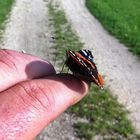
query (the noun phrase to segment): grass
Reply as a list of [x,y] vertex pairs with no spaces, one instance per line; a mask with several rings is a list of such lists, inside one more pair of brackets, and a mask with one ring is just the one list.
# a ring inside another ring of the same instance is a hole
[[55,29],[56,47],[55,45],[56,50],[56,54],[54,55],[56,55],[58,60],[61,60],[60,64],[61,66],[63,61],[64,62],[66,58],[65,55],[66,57],[66,51],[69,49],[73,50],[77,50],[81,49],[83,45],[79,40],[75,33],[72,31],[71,27],[66,18],[64,12],[60,10],[56,10],[54,7],[50,6],[49,9],[50,15],[52,15],[53,19],[53,25]]
[[[74,106],[70,109],[70,113],[72,113],[81,118],[83,118],[87,120],[85,121],[78,121],[74,126],[75,130],[77,133],[78,137],[83,138],[87,140],[91,140],[95,136],[99,135],[105,140],[126,140],[124,139],[132,140],[136,140],[140,139],[140,136],[136,134],[135,130],[132,125],[130,120],[127,118],[128,112],[122,105],[120,105],[115,97],[113,97],[108,89],[102,90],[95,86],[92,86],[89,95],[82,100],[81,102]],[[54,27],[55,32],[56,44],[56,50],[57,60],[61,60],[60,64],[61,68],[66,58],[64,57],[66,52],[66,50],[70,49],[73,50],[78,50],[84,47],[84,44],[80,42],[80,40],[72,29],[63,11],[56,8],[50,4],[49,9],[50,16]]]
[[117,102],[117,98],[113,97],[108,89],[102,90],[101,91],[98,87],[92,86],[92,87],[88,96],[75,106],[71,108],[71,112],[76,114],[77,116],[88,119],[86,120],[88,121],[84,122],[80,121],[75,124],[76,132],[77,132],[79,137],[82,138],[86,138],[86,140],[90,140],[95,136],[100,135],[103,139],[112,140],[123,140],[127,139],[136,140],[140,139],[140,136],[135,133],[135,130],[127,116],[128,112],[122,105]]
[[8,16],[10,11],[11,11],[11,8],[15,0],[0,0],[0,33],[4,28],[5,27],[4,22],[6,21],[7,17]]
[[138,0],[111,0],[113,1],[107,0],[86,0],[86,5],[91,13],[99,19],[99,20],[103,25],[110,33],[114,35],[122,42],[127,45],[132,52],[140,57],[140,15],[140,1]]

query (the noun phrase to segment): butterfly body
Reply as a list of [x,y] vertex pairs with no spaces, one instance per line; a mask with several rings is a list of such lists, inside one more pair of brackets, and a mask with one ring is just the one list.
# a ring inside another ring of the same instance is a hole
[[66,54],[67,56],[66,64],[71,71],[76,75],[82,76],[84,79],[90,82],[94,82],[97,85],[102,88],[104,84],[104,81],[102,77],[98,72],[97,68],[94,62],[94,58],[90,50],[86,50],[82,49],[84,50],[80,50],[76,52],[74,51],[68,50]]

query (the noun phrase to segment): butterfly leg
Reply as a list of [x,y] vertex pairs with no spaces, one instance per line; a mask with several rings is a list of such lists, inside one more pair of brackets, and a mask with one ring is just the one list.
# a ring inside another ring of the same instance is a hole
[[65,61],[60,72],[61,74],[63,72],[66,62]]

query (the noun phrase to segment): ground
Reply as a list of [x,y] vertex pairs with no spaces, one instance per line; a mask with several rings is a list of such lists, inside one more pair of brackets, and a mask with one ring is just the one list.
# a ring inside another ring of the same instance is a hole
[[[134,125],[140,133],[140,102],[139,104],[140,96],[140,63],[138,59],[129,52],[127,48],[116,39],[110,35],[106,32],[98,21],[89,13],[84,4],[86,2],[83,0],[54,0],[60,4],[66,13],[66,14],[73,28],[77,33],[81,40],[81,41],[85,43],[85,48],[92,50],[99,68],[105,77],[105,82],[106,86],[110,88],[113,94],[118,96],[118,100],[125,105],[127,109],[131,111],[130,117]],[[1,48],[6,48],[21,51],[23,50],[31,54],[36,55],[42,58],[51,60],[50,52],[54,51],[52,46],[54,45],[51,37],[53,36],[53,29],[49,25],[48,8],[48,4],[49,0],[44,1],[42,0],[17,0],[15,5],[11,13],[5,32],[3,36],[3,40],[1,44]],[[53,124],[37,139],[51,139],[64,140],[62,139],[76,140],[72,126],[73,122],[71,118],[68,114],[64,114],[64,116],[61,116],[58,120],[58,122],[54,122],[54,127]],[[47,137],[43,135],[47,133]],[[57,128],[57,133],[55,132]]]

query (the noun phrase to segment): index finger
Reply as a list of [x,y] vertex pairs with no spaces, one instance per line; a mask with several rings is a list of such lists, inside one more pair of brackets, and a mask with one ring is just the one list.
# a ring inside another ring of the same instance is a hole
[[30,79],[37,78],[53,74],[55,74],[55,71],[53,66],[48,62],[34,56],[33,56],[26,54],[10,50],[2,49],[4,50],[0,50],[0,91],[2,91],[18,83],[19,82],[24,81]]

